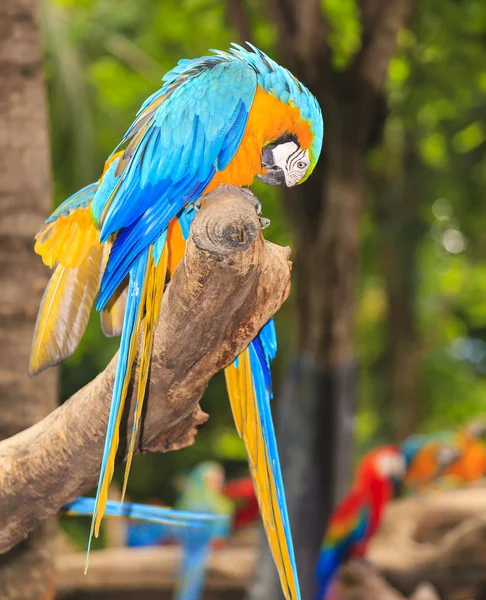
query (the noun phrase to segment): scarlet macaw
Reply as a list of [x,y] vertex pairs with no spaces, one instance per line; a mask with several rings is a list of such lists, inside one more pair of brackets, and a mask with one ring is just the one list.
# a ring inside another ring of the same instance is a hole
[[[323,135],[322,113],[316,99],[294,76],[255,47],[248,50],[234,44],[228,52],[214,51],[214,55],[181,62],[164,77],[162,88],[145,101],[131,127],[107,161],[101,178],[64,202],[48,220],[36,239],[35,249],[47,265],[55,269],[42,300],[35,331],[29,371],[32,375],[65,359],[73,352],[84,332],[93,302],[101,313],[102,326],[107,335],[122,335],[88,551],[93,533],[96,537],[106,505],[108,487],[113,475],[119,439],[119,428],[138,341],[142,336],[137,397],[132,436],[128,452],[124,490],[137,437],[150,364],[154,326],[157,321],[165,280],[184,253],[184,222],[190,220],[193,204],[199,204],[206,194],[222,184],[249,186],[256,177],[271,185],[295,186],[309,177],[319,157]],[[300,598],[292,541],[270,409],[271,388],[269,364],[277,347],[271,322],[226,371],[229,394],[237,429],[244,440],[267,534],[287,600]]]
[[233,520],[233,526],[235,530],[242,528],[252,523],[258,519],[259,513],[258,501],[256,495],[253,482],[250,476],[232,480],[227,483],[224,489],[224,494],[236,504],[235,514]]
[[360,558],[364,556],[369,541],[379,527],[384,509],[393,496],[395,479],[402,477],[405,469],[405,461],[399,449],[394,446],[383,446],[371,451],[364,456],[357,469],[352,489],[337,507],[330,519],[322,544],[315,571],[316,585],[315,600],[324,600],[333,577],[340,565],[351,558]]

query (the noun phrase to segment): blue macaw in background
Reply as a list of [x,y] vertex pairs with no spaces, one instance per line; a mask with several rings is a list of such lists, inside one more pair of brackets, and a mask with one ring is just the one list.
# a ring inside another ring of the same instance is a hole
[[[105,515],[122,517],[156,524],[159,537],[168,540],[175,540],[183,546],[183,558],[176,588],[175,600],[198,600],[202,593],[206,565],[208,559],[212,541],[226,538],[230,531],[230,517],[226,514],[195,513],[162,507],[131,503],[123,503],[107,500]],[[83,515],[92,516],[95,506],[95,498],[90,498],[81,497],[61,508],[66,514],[78,516]]]
[[[179,478],[180,495],[174,507],[175,509],[194,514],[204,514],[225,515],[231,520],[235,508],[233,502],[223,494],[223,490],[225,477],[223,467],[212,460],[198,464],[185,478]],[[155,522],[139,523],[129,523],[127,535],[127,545],[132,546],[148,546],[160,544],[167,540],[165,526],[160,526]]]
[[[225,515],[230,521],[236,507],[231,501],[223,495],[225,476],[222,466],[215,462],[209,461],[198,464],[182,483],[182,493],[174,507],[185,513],[189,511],[195,514],[201,513],[219,515]],[[203,586],[206,566],[209,554],[210,546],[203,534],[197,532],[186,540],[184,546],[184,557],[178,581],[177,600],[198,600]],[[213,544],[224,539],[215,533],[210,542]]]

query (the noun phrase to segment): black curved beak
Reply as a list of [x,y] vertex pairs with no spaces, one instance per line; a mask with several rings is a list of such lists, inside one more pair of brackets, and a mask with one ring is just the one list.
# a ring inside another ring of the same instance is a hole
[[257,175],[257,178],[264,183],[274,186],[278,186],[285,185],[285,174],[282,168],[276,165],[275,164],[273,153],[271,147],[265,147],[262,151],[261,164],[262,168],[266,170],[266,173]]
[[280,186],[286,184],[284,171],[280,167],[276,166],[270,166],[262,165],[266,170],[266,174],[257,174],[257,179],[269,185],[276,186]]

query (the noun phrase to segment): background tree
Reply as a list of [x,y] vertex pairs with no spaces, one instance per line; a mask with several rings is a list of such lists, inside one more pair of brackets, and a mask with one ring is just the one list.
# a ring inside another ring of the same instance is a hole
[[[51,202],[50,159],[46,104],[35,0],[5,0],[0,7],[0,141],[0,344],[0,439],[9,437],[37,422],[55,407],[57,372],[52,370],[31,381],[26,374],[36,313],[43,289],[47,281],[46,272],[31,250],[33,237],[49,210]],[[10,552],[0,557],[0,597],[12,600],[19,599],[46,600],[54,597],[53,544],[55,528],[53,523],[47,522]]]
[[[295,263],[297,327],[295,353],[280,401],[280,445],[283,453],[284,473],[303,596],[312,596],[314,566],[326,522],[335,503],[343,493],[348,482],[352,451],[352,431],[354,415],[356,374],[355,343],[355,311],[358,276],[359,233],[365,194],[365,158],[368,151],[380,139],[386,115],[385,85],[388,63],[396,48],[397,33],[406,23],[412,8],[411,0],[388,2],[366,0],[341,6],[309,0],[272,1],[269,13],[275,21],[279,34],[278,50],[283,63],[316,94],[325,115],[325,141],[322,156],[312,178],[305,184],[287,195],[286,205],[296,250]],[[256,597],[277,597],[280,593],[268,559],[260,565],[260,576],[270,578],[262,590],[260,583],[255,588]],[[347,47],[338,38],[343,33],[339,19],[345,17],[353,30]]]

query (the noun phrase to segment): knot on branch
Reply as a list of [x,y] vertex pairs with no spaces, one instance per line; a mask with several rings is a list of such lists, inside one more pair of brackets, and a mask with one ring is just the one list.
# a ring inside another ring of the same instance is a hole
[[255,219],[255,211],[254,207],[256,200],[255,196],[247,190],[228,186],[220,186],[206,197],[204,209],[197,218],[192,234],[193,242],[199,250],[222,256],[243,252],[249,248],[260,236],[260,228],[258,219]]

